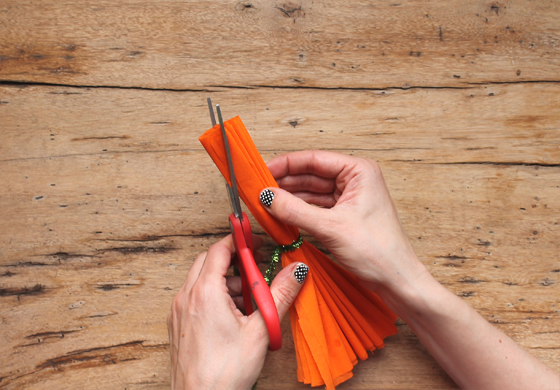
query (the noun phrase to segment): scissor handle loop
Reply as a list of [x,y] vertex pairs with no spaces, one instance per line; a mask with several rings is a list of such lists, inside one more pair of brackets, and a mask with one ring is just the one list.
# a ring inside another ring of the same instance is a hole
[[[282,340],[280,323],[276,306],[269,287],[257,266],[252,253],[252,240],[249,222],[245,213],[243,213],[243,223],[231,213],[229,220],[234,240],[235,247],[239,262],[241,276],[249,287],[252,294],[262,315],[268,331],[270,344],[269,345],[269,350],[274,351],[280,349],[282,345]],[[246,306],[251,305],[252,309],[252,303],[247,301],[246,293],[244,295],[244,302]],[[247,241],[247,235],[250,237]]]

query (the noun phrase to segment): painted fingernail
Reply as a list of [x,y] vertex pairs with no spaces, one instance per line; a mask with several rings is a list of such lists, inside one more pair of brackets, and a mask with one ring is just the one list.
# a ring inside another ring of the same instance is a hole
[[263,205],[267,207],[271,207],[275,195],[274,194],[270,189],[264,189],[260,194],[260,200]]
[[302,263],[300,263],[296,268],[294,274],[295,277],[299,284],[302,284],[306,278],[307,274],[308,274],[309,268],[306,264]]

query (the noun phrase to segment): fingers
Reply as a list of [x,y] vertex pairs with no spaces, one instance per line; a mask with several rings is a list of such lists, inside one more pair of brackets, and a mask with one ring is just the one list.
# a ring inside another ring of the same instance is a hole
[[275,277],[271,286],[271,292],[275,302],[280,320],[283,318],[299,293],[307,276],[309,270],[308,266],[303,263],[293,263],[286,267]]
[[245,313],[245,308],[244,301],[242,296],[235,296],[237,297],[232,297],[232,299],[237,309],[241,311],[243,313]]
[[226,285],[228,289],[228,293],[232,298],[237,296],[241,296],[242,294],[242,286],[241,277],[239,276],[227,276],[226,279]]
[[223,279],[226,275],[231,264],[231,258],[235,251],[232,235],[229,235],[224,238],[210,247],[203,265],[202,266],[199,277],[201,278],[219,280]]
[[[187,278],[183,286],[180,291],[182,293],[188,293],[198,278],[204,263],[210,251],[209,252],[205,252],[198,255],[187,275]],[[239,276],[226,276],[226,285],[230,296],[234,297],[242,294],[241,285],[241,280]],[[254,259],[257,264],[260,264],[263,260],[264,256],[262,252],[257,249],[262,247],[264,241],[263,237],[253,234],[254,255]],[[234,254],[230,251],[233,247],[233,243],[229,244],[228,236],[221,241],[215,244],[221,246],[222,248],[218,248],[222,257],[224,253],[230,256],[230,261],[226,270],[231,266],[231,255]],[[217,253],[216,248],[212,249],[211,246],[212,257]],[[223,244],[228,249],[224,252]],[[225,262],[223,262],[222,267],[226,266]],[[224,272],[222,268],[218,273]]]
[[296,175],[290,175],[277,179],[278,186],[290,192],[306,191],[320,193],[333,193],[335,189],[335,180],[325,178],[311,174],[300,174]]
[[303,200],[284,190],[279,188],[270,188],[262,191],[260,196],[260,200],[266,210],[270,212],[275,217],[284,223],[298,227],[303,229],[314,235],[322,228],[323,222],[329,217],[324,213],[329,211],[310,205]]
[[291,194],[305,201],[306,203],[323,207],[330,208],[335,206],[337,202],[333,194],[320,194],[309,192],[301,191],[303,192],[294,192]]
[[289,175],[307,174],[311,174],[327,178],[335,178],[347,167],[356,163],[359,159],[341,154],[332,152],[315,150],[313,151],[300,151],[290,153],[276,157],[267,163],[268,167],[275,179],[279,179]]

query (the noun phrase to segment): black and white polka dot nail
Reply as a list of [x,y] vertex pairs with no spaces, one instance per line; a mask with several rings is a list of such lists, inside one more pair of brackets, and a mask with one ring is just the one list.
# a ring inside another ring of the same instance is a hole
[[302,284],[306,278],[307,274],[308,274],[309,268],[306,264],[302,263],[299,263],[295,269],[294,275],[299,284]]
[[274,194],[270,189],[264,189],[260,194],[260,200],[263,205],[267,207],[271,207],[275,195]]

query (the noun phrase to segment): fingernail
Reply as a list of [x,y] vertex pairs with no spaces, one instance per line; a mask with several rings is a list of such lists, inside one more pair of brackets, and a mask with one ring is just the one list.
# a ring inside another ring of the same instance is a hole
[[294,275],[299,284],[302,284],[306,278],[307,274],[308,274],[309,268],[306,264],[302,263],[299,263],[295,269]]
[[264,189],[260,194],[259,198],[262,204],[267,207],[271,207],[275,195],[274,194],[270,189]]

